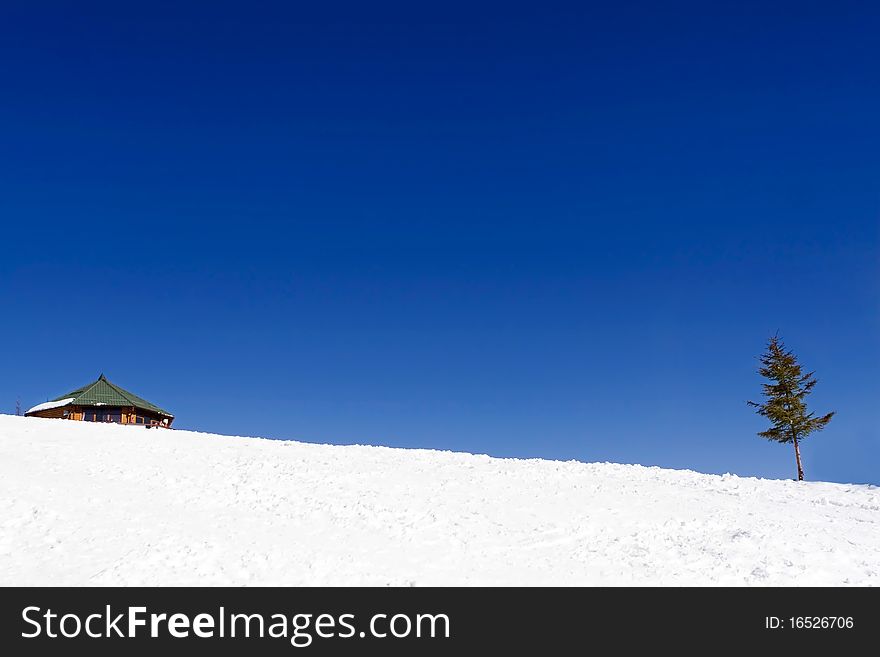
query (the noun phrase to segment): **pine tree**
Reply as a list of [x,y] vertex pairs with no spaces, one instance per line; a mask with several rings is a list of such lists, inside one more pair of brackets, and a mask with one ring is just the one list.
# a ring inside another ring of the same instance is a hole
[[817,382],[812,371],[803,375],[801,366],[792,352],[787,350],[779,337],[775,335],[768,342],[767,350],[760,358],[761,367],[757,371],[771,383],[763,383],[763,393],[766,399],[764,403],[746,402],[756,408],[757,413],[769,419],[773,425],[768,429],[757,434],[762,437],[783,443],[793,443],[795,452],[799,482],[804,479],[799,447],[799,443],[812,432],[822,430],[836,413],[834,411],[820,417],[808,412],[805,399],[812,391]]

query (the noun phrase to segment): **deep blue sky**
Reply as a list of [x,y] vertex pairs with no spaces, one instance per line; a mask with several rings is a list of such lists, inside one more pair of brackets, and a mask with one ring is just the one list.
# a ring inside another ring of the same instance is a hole
[[513,456],[629,462],[790,479],[795,473],[792,449],[756,437],[765,424],[744,403],[760,394],[755,358],[776,329],[821,380],[811,400],[817,411],[838,410],[838,418],[804,445],[807,478],[880,483],[880,7],[875,3],[576,3],[229,3],[3,3],[0,7],[0,345],[3,349],[0,411],[36,404],[104,374],[172,411],[180,428],[321,442],[440,448]]

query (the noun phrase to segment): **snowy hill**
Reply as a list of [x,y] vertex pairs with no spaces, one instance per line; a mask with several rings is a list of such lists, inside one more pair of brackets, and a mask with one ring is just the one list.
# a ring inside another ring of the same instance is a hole
[[878,487],[750,479],[626,465],[499,459],[461,453],[354,446],[341,447],[0,415],[0,583],[7,585],[213,585],[217,584],[292,585],[591,585],[595,584],[860,585],[880,583],[880,491]]

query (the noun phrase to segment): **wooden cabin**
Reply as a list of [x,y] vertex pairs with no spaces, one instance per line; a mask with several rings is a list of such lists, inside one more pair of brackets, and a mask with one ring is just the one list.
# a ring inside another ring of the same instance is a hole
[[26,411],[24,416],[139,425],[149,427],[159,427],[170,428],[174,419],[173,415],[138,396],[110,382],[102,373],[99,379],[55,399],[35,406]]

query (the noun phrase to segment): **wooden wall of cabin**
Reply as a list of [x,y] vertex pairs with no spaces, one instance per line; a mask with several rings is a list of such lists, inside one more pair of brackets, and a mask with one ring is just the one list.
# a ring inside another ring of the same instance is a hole
[[[72,420],[83,421],[85,418],[85,410],[81,407],[61,407],[35,412],[30,416],[35,417],[58,419],[66,418]],[[121,424],[134,424],[140,426],[149,425],[151,421],[161,424],[164,418],[156,414],[149,414],[129,408],[121,412]],[[145,418],[145,422],[137,423],[137,416]],[[174,419],[170,419],[166,426],[170,427],[171,423]]]
[[128,408],[121,414],[121,424],[136,424],[136,412],[134,408]]
[[37,417],[55,419],[60,419],[64,417],[64,411],[66,410],[62,407],[57,408],[47,409],[35,412],[30,416]]

